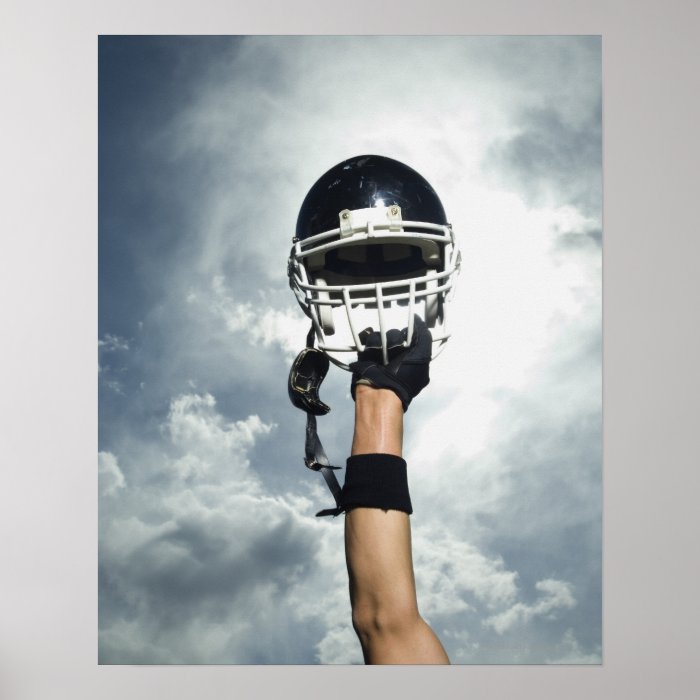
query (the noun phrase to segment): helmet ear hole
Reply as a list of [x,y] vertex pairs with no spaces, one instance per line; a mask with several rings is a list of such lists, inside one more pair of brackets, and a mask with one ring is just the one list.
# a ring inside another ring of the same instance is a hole
[[[323,332],[327,335],[333,335],[335,332],[335,328],[332,311],[332,305],[322,303],[317,306],[320,322]],[[326,301],[330,299],[329,293],[324,291],[317,291],[317,297],[319,301]],[[315,285],[321,287],[326,287],[327,285],[326,281],[322,277],[316,276],[314,282]]]

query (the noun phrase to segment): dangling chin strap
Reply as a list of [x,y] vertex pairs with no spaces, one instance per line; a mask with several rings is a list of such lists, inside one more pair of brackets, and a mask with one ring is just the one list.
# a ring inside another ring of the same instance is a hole
[[339,467],[331,466],[317,432],[316,416],[327,414],[331,408],[321,401],[318,395],[319,388],[328,370],[329,364],[328,358],[319,350],[314,348],[314,331],[313,324],[307,337],[307,347],[299,353],[291,368],[288,383],[289,396],[293,404],[307,413],[304,465],[311,470],[321,472],[336,502],[336,507],[322,510],[316,516],[337,515],[344,511],[342,504],[341,489],[334,473]]
[[305,448],[306,454],[304,462],[309,469],[321,472],[336,502],[336,507],[322,510],[317,513],[316,517],[330,515],[336,516],[344,511],[341,501],[341,488],[333,471],[341,468],[339,467],[331,466],[316,431],[316,416],[307,412],[306,441]]

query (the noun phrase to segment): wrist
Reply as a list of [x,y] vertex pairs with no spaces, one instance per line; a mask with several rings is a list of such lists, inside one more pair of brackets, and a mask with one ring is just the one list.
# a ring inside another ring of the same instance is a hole
[[377,388],[359,384],[356,388],[355,401],[355,427],[352,446],[352,454],[384,453],[401,457],[402,453],[403,423],[403,409],[401,401],[391,389]]
[[355,389],[355,403],[360,405],[361,408],[366,407],[382,407],[389,411],[396,408],[402,409],[401,400],[393,390],[388,388],[378,387],[358,383]]

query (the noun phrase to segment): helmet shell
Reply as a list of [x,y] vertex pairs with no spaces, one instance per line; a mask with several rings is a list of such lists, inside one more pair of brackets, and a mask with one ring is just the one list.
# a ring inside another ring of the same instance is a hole
[[317,180],[304,199],[297,219],[296,239],[303,240],[317,234],[337,228],[339,213],[344,210],[353,210],[400,205],[403,221],[418,221],[447,225],[444,208],[437,194],[425,178],[413,169],[399,161],[379,155],[362,155],[345,160],[329,170]]

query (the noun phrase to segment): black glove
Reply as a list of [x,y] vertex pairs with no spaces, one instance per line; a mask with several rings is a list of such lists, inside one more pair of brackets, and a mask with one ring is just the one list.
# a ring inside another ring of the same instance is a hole
[[392,329],[387,332],[388,364],[383,364],[380,333],[368,328],[360,334],[360,339],[366,349],[358,354],[358,360],[348,366],[352,372],[351,393],[354,400],[357,383],[363,383],[378,388],[385,388],[393,390],[401,400],[405,413],[411,401],[429,382],[429,366],[432,350],[432,336],[424,321],[417,314],[414,318],[413,336],[411,344],[407,349],[403,345],[407,338],[407,327],[402,330]]

